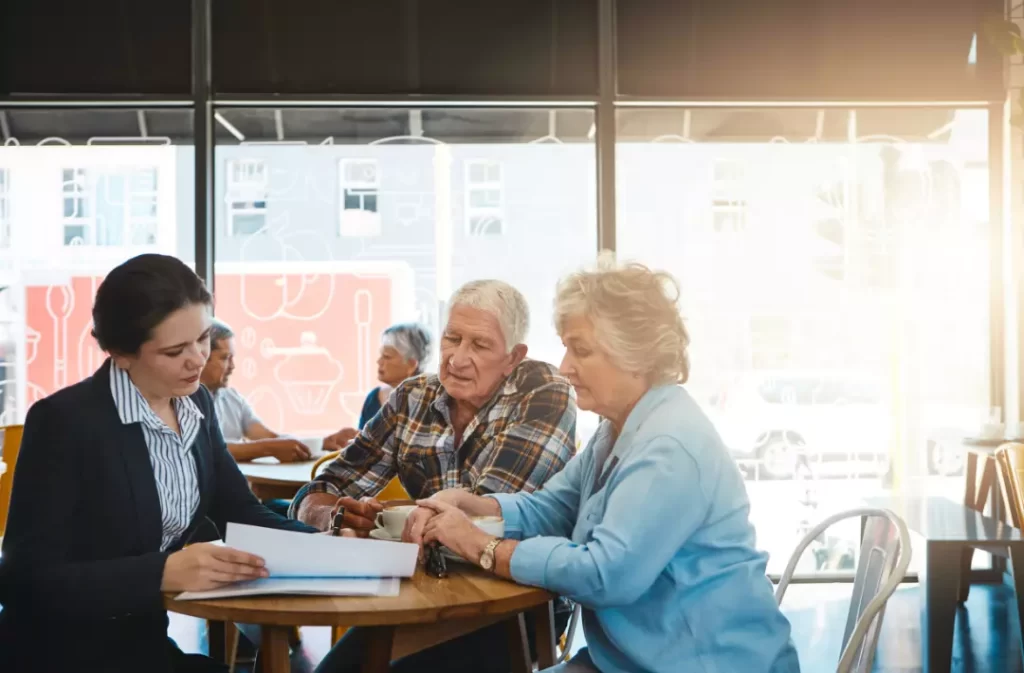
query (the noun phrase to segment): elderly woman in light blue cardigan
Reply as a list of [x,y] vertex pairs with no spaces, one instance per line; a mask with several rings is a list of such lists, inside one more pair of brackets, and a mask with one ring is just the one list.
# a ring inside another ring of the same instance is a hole
[[[778,609],[765,571],[767,555],[756,550],[744,482],[717,432],[690,395],[679,384],[688,378],[687,334],[678,310],[678,288],[671,277],[636,264],[618,268],[603,264],[595,271],[575,273],[558,285],[555,324],[567,350],[560,369],[576,389],[578,408],[594,411],[605,419],[588,446],[538,492],[480,497],[461,490],[444,491],[419,504],[436,512],[419,530],[409,532],[413,541],[444,544],[460,556],[504,577],[570,597],[583,605],[583,626],[588,646],[569,662],[551,670],[567,672],[688,673],[792,673],[800,670],[788,622]],[[469,516],[503,515],[507,539],[494,538],[472,524]]]

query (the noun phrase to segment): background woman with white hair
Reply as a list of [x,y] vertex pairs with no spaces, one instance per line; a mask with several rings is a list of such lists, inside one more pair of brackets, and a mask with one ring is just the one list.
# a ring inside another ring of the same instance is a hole
[[365,399],[356,428],[345,427],[327,438],[339,446],[343,447],[353,440],[370,420],[381,410],[393,390],[403,381],[411,377],[424,373],[424,367],[430,355],[431,338],[428,329],[417,323],[399,323],[389,327],[382,332],[380,351],[377,361],[379,386],[372,389]]
[[422,325],[414,323],[401,323],[387,328],[382,334],[380,352],[377,362],[378,370],[378,380],[383,384],[370,391],[364,403],[358,425],[360,429],[377,413],[386,401],[392,390],[409,377],[421,374],[430,354],[431,340],[429,332]]
[[[464,490],[447,490],[419,503],[435,512],[418,542],[441,542],[465,559],[521,583],[543,587],[582,603],[587,649],[554,670],[619,672],[740,671],[755,673],[790,673],[800,670],[787,619],[779,611],[765,573],[767,556],[756,550],[743,478],[713,426],[680,383],[687,379],[689,339],[678,309],[678,287],[670,276],[636,264],[569,275],[557,288],[555,324],[567,350],[560,369],[576,390],[578,408],[596,411],[604,420],[588,446],[538,492],[476,496]],[[503,515],[507,539],[492,537],[473,524],[470,516]]]

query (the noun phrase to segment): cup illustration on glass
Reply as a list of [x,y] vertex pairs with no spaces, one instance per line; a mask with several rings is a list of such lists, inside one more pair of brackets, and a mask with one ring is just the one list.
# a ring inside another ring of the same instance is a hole
[[282,384],[289,400],[296,412],[305,415],[318,415],[324,412],[332,391],[341,378],[343,371],[342,365],[332,357],[327,349],[317,344],[316,334],[311,331],[301,332],[299,345],[292,347],[275,347],[272,341],[268,339],[263,341],[261,350],[264,357],[284,356],[274,369],[275,379]]

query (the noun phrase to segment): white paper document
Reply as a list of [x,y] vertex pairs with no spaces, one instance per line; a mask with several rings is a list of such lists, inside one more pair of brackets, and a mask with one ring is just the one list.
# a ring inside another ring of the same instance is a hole
[[376,578],[368,579],[346,578],[265,578],[235,584],[214,590],[191,592],[185,592],[176,596],[176,600],[195,600],[265,595],[307,595],[330,596],[380,596],[391,597],[399,595],[400,578]]
[[215,590],[183,593],[176,597],[180,600],[189,600],[261,595],[398,596],[401,578],[412,576],[415,571],[418,552],[417,545],[368,539],[337,537],[272,529],[236,523],[227,523],[225,546],[257,555],[265,561],[270,577],[226,586]]
[[264,559],[271,578],[305,578],[320,577],[343,578],[411,577],[415,573],[418,551],[417,545],[369,539],[337,537],[273,529],[228,522],[225,537],[226,546],[251,553]]

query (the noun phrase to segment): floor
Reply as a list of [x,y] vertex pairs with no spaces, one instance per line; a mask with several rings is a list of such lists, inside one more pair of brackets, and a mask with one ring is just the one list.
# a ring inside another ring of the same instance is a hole
[[[966,605],[958,615],[954,646],[954,670],[963,673],[1024,673],[1020,650],[1020,635],[1012,588],[1002,585],[990,586],[975,586]],[[835,668],[847,612],[851,585],[847,584],[794,585],[787,593],[784,610],[793,624],[793,633],[804,673],[822,673]],[[922,673],[920,650],[920,600],[917,585],[908,584],[896,592],[889,602],[875,663],[875,671],[882,673]],[[304,627],[302,631],[303,645],[293,657],[293,673],[310,672],[330,646],[328,628]],[[196,619],[171,615],[171,634],[185,651],[199,652],[206,650],[204,623]],[[573,649],[583,646],[581,631]],[[248,667],[238,667],[240,673],[248,673]]]

